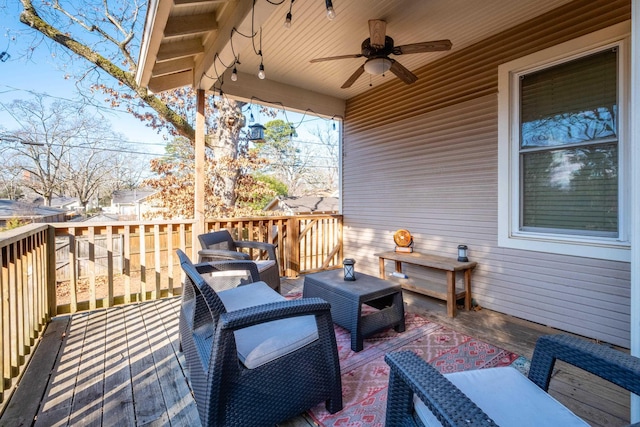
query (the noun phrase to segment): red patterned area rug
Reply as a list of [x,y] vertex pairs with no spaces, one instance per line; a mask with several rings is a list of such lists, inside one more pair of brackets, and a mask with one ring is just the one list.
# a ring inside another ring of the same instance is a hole
[[406,331],[398,334],[391,329],[365,340],[363,351],[356,353],[350,349],[350,333],[339,326],[335,326],[341,369],[343,396],[343,410],[335,414],[327,413],[324,403],[310,410],[310,415],[318,425],[328,427],[384,426],[389,369],[388,365],[384,362],[384,355],[389,352],[401,350],[411,350],[436,367],[443,373],[508,365],[514,364],[519,357],[515,354],[468,336],[455,332],[412,313],[407,313],[405,317]]

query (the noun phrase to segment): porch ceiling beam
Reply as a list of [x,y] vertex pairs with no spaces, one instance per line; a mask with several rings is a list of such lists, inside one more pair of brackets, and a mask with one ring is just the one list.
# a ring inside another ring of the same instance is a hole
[[218,29],[218,24],[214,13],[182,16],[172,18],[167,24],[164,30],[165,39],[170,38],[204,33]]
[[201,40],[199,39],[188,40],[160,45],[156,60],[158,62],[172,60],[196,55],[204,51]]
[[328,117],[338,116],[342,118],[345,113],[345,100],[310,91],[293,86],[269,80],[261,80],[252,74],[238,73],[238,79],[235,83],[229,78],[224,79],[223,92],[229,97],[247,102],[253,102],[272,106],[280,109],[284,107],[291,110],[302,112],[310,110],[316,114]]
[[192,57],[183,58],[162,62],[157,64],[153,69],[152,79],[153,78],[161,76],[185,71],[190,70],[194,68],[194,62]]
[[187,71],[151,78],[148,85],[149,90],[155,93],[161,92],[179,87],[192,85],[191,84],[193,76],[191,69]]

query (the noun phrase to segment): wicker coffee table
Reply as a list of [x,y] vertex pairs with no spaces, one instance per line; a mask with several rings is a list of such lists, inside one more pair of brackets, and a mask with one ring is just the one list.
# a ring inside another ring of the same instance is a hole
[[[363,350],[363,339],[385,329],[392,327],[398,332],[403,332],[405,328],[402,289],[400,285],[371,276],[359,273],[356,276],[357,281],[343,281],[343,270],[331,270],[322,272],[305,275],[303,297],[320,297],[331,304],[331,313],[333,321],[351,332],[351,349],[357,352]],[[362,315],[362,309],[363,303],[378,310],[368,314]]]

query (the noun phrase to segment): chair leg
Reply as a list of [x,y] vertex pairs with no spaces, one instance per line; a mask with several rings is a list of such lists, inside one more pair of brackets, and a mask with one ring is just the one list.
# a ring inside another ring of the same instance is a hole
[[264,281],[273,289],[280,294],[281,292],[281,285],[278,266],[277,267],[277,263],[275,266],[267,269],[260,273],[260,278]]
[[335,397],[331,399],[329,399],[325,402],[326,408],[329,413],[333,414],[343,409],[342,396],[339,397],[341,398],[336,399]]

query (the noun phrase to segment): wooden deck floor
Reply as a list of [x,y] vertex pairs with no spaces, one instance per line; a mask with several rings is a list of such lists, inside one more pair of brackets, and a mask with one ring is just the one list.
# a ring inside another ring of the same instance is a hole
[[[60,426],[83,425],[106,426],[200,426],[196,407],[185,374],[185,360],[178,350],[178,322],[179,298],[174,298],[57,318],[49,325],[25,375],[0,419],[0,426]],[[446,307],[442,302],[405,292],[405,300],[408,310],[418,312],[436,322],[530,358],[538,335],[557,332],[542,326],[486,310],[459,313],[455,318],[446,318]],[[551,384],[551,394],[594,426],[620,426],[629,422],[629,393],[587,374],[560,363]],[[288,427],[300,427],[314,425],[306,417],[301,416],[280,425]],[[284,280],[282,293],[301,288],[302,280]]]

